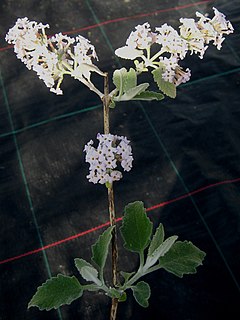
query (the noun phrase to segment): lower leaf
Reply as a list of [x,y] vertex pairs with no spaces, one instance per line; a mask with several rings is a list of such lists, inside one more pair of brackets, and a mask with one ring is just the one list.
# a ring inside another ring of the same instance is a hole
[[75,276],[70,277],[60,274],[56,276],[58,277],[53,277],[48,280],[39,287],[38,287],[37,291],[29,303],[28,308],[35,306],[42,310],[47,310],[56,309],[65,304],[69,304],[73,301],[82,296],[83,292],[83,288]]
[[140,305],[145,308],[149,306],[148,299],[150,298],[151,292],[150,286],[145,282],[143,281],[139,281],[135,286],[131,288],[133,292],[133,295],[135,299],[139,304]]
[[193,244],[189,241],[176,241],[172,246],[168,252],[163,256],[159,258],[159,265],[167,271],[172,273],[179,277],[183,277],[184,274],[192,274],[197,272],[196,268],[200,265],[202,265],[202,262],[206,254]]

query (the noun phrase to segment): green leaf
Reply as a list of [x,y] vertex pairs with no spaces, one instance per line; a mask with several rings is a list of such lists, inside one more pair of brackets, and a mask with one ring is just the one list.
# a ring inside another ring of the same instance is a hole
[[190,242],[188,241],[180,242],[182,241],[177,241],[165,255],[159,259],[159,266],[163,268],[167,271],[172,273],[181,278],[185,274],[191,274],[197,272],[196,267],[203,264],[202,262],[206,254]]
[[113,76],[113,82],[118,90],[119,90],[119,96],[120,96],[125,92],[137,86],[137,77],[136,72],[132,67],[128,72],[126,68],[122,68],[114,71]]
[[114,101],[120,102],[118,101],[127,101],[131,100],[136,96],[140,95],[142,93],[148,88],[149,84],[147,83],[143,83],[139,85],[137,85],[137,76],[136,72],[132,67],[128,72],[126,68],[122,68],[114,71],[113,76],[113,81],[118,91],[118,96],[114,95],[112,99],[113,100],[112,105]]
[[113,82],[116,87],[119,91],[119,95],[120,97],[123,93],[123,74],[127,72],[126,68],[120,68],[122,69],[118,69],[114,71],[113,76]]
[[154,254],[152,253],[163,243],[164,237],[164,228],[162,224],[160,223],[151,241],[148,251],[148,255]]
[[93,282],[99,286],[103,285],[102,284],[98,277],[98,271],[89,263],[83,259],[77,258],[75,260],[74,258],[75,264],[75,265],[83,278],[87,281],[89,281]]
[[122,225],[120,229],[122,237],[124,241],[124,247],[128,250],[139,253],[143,251],[147,246],[150,240],[152,232],[152,223],[146,214],[143,202],[139,201],[131,203],[126,206],[124,211],[125,211]]
[[118,98],[119,97],[113,98],[117,101],[126,101],[133,100],[135,96],[139,95],[147,89],[149,85],[148,83],[142,83],[137,86],[132,88],[125,92],[122,96]]
[[177,240],[178,236],[172,236],[168,238],[163,242],[163,243],[150,254],[148,254],[145,266],[147,268],[149,268],[155,264],[159,258],[165,255],[170,249],[176,240]]
[[167,81],[163,80],[162,75],[164,71],[163,68],[158,68],[160,69],[153,70],[152,72],[154,80],[157,84],[160,90],[166,95],[172,98],[175,98],[176,96],[176,87],[174,84]]
[[120,271],[120,273],[123,277],[126,283],[135,273],[136,272],[127,273],[129,272]]
[[116,104],[112,99],[109,106],[109,108],[114,109],[116,105]]
[[83,292],[83,288],[75,276],[70,277],[60,274],[56,276],[58,277],[53,277],[48,280],[39,287],[38,287],[37,291],[29,303],[28,308],[35,306],[42,310],[47,310],[56,309],[65,304],[69,304],[73,301],[82,296]]
[[141,306],[146,308],[149,305],[148,300],[150,298],[151,292],[150,287],[146,282],[142,281],[139,281],[135,286],[131,287],[132,291],[133,291],[133,295],[135,299]]
[[127,296],[126,292],[123,292],[119,299],[119,302],[125,302],[127,300]]
[[108,227],[110,228],[106,229],[102,235],[100,235],[97,241],[92,247],[92,260],[99,268],[100,272],[100,276],[102,277],[103,271],[106,261],[108,253],[110,242],[111,242],[112,234],[113,227]]
[[131,89],[137,86],[137,78],[136,71],[132,68],[129,69],[131,70],[125,72],[122,74],[123,78],[123,91],[126,92]]
[[142,92],[134,97],[132,100],[138,100],[149,101],[156,100],[160,101],[160,100],[164,99],[164,95],[162,93],[150,91],[145,91],[143,92]]

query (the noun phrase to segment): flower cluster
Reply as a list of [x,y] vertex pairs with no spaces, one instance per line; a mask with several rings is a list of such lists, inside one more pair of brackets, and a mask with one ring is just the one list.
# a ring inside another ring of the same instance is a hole
[[86,153],[86,160],[90,165],[90,172],[87,177],[90,182],[103,184],[107,183],[111,183],[114,181],[119,181],[122,177],[122,173],[116,169],[120,166],[126,171],[130,171],[132,167],[132,163],[133,159],[131,146],[129,145],[130,141],[126,137],[109,134],[102,134],[98,133],[97,138],[99,141],[97,148],[93,148],[93,141],[91,140],[86,144],[84,150]]
[[14,45],[14,50],[17,56],[22,62],[26,64],[27,68],[36,71],[40,79],[42,79],[51,92],[58,94],[62,94],[63,93],[60,87],[65,74],[67,74],[82,82],[98,94],[102,95],[93,85],[90,80],[90,76],[92,71],[96,72],[104,76],[104,74],[93,64],[92,59],[97,59],[97,57],[94,46],[90,44],[90,41],[81,36],[74,38],[64,35],[60,33],[48,38],[45,31],[50,25],[30,21],[26,18],[19,18],[14,26],[10,29],[5,38],[8,43]]
[[[176,86],[188,81],[190,79],[191,73],[189,69],[184,70],[179,66],[179,61],[185,58],[187,52],[196,54],[202,59],[210,41],[220,50],[224,39],[223,35],[232,33],[234,29],[230,22],[226,20],[225,15],[221,13],[214,7],[214,17],[211,19],[206,17],[197,11],[195,15],[199,18],[197,22],[193,19],[181,18],[180,23],[179,32],[165,23],[160,27],[156,27],[154,32],[152,32],[149,23],[145,23],[136,27],[136,31],[132,31],[126,42],[126,46],[119,48],[115,51],[116,55],[122,58],[127,59],[134,60],[135,65],[138,72],[148,71],[149,67],[156,69],[160,68],[163,70],[162,75],[163,80],[172,83]],[[150,49],[153,44],[157,44],[161,46],[159,51],[155,55],[151,57],[150,53]]]

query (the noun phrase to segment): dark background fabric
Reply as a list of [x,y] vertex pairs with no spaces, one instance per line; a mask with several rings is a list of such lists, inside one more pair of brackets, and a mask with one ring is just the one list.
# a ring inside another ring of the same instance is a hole
[[[29,320],[108,319],[111,301],[106,296],[86,292],[83,297],[70,305],[50,312],[40,311],[36,308],[27,309],[27,305],[37,287],[51,276],[60,273],[79,276],[72,260],[77,257],[91,259],[91,246],[105,228],[93,231],[45,250],[33,251],[63,239],[79,234],[108,221],[107,191],[103,186],[87,182],[88,166],[84,161],[83,147],[91,139],[95,139],[97,132],[103,132],[101,100],[75,79],[65,78],[63,84],[64,96],[57,96],[50,92],[33,71],[28,71],[4,40],[5,34],[19,16],[50,24],[49,34],[64,32],[73,36],[80,34],[90,39],[97,51],[99,58],[98,67],[110,74],[126,63],[114,56],[114,50],[124,45],[129,34],[136,25],[147,21],[154,27],[167,23],[177,29],[180,17],[194,17],[196,11],[212,14],[213,6],[228,16],[236,31],[227,37],[220,52],[212,45],[207,51],[203,60],[195,56],[188,56],[182,64],[192,70],[191,81],[179,87],[176,99],[167,98],[160,102],[121,102],[111,113],[111,133],[126,136],[132,141],[134,160],[132,171],[125,174],[122,180],[115,185],[115,196],[117,216],[121,218],[125,204],[140,199],[149,210],[149,216],[156,227],[160,221],[164,224],[167,236],[178,234],[180,240],[189,240],[207,253],[203,264],[195,275],[186,275],[181,279],[164,271],[158,271],[145,277],[152,290],[149,309],[139,307],[130,293],[126,302],[119,305],[118,319],[185,320],[239,319],[240,277],[239,233],[240,229],[240,111],[239,107],[240,59],[240,1],[205,1],[177,0],[147,1],[133,0],[109,1],[87,0],[56,1],[4,0],[0,2],[0,78],[1,82],[0,107],[0,247],[0,320]],[[133,271],[137,266],[137,256],[131,255],[120,246],[120,267],[126,271]],[[102,87],[101,79],[96,78],[97,86]],[[107,275],[111,271],[108,262]],[[163,204],[153,210],[156,204]]]

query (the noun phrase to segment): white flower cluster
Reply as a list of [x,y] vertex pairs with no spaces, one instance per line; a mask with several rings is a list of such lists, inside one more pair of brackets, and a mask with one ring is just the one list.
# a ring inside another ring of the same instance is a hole
[[94,46],[90,44],[89,40],[81,36],[74,38],[64,35],[60,33],[48,38],[44,30],[49,27],[49,25],[30,21],[26,18],[19,18],[14,26],[10,29],[5,38],[8,43],[14,45],[14,51],[19,59],[26,64],[27,68],[36,71],[40,79],[42,79],[46,85],[53,92],[57,94],[61,94],[63,93],[60,87],[65,74],[68,74],[79,80],[90,87],[90,89],[94,89],[90,79],[90,72],[94,71],[102,75],[104,75],[92,62],[92,58],[98,59],[97,57]]
[[131,145],[130,147],[130,142],[126,137],[109,134],[102,134],[98,133],[97,138],[99,142],[97,149],[93,147],[93,141],[91,140],[86,144],[84,150],[86,153],[86,160],[90,165],[90,172],[87,177],[90,182],[103,184],[108,183],[112,183],[113,181],[117,181],[122,178],[122,174],[118,169],[117,171],[118,164],[126,171],[130,171],[132,167],[132,163],[133,159]]
[[[234,29],[231,23],[227,21],[225,15],[221,13],[214,7],[214,17],[210,19],[198,12],[195,13],[199,20],[183,18],[179,19],[181,23],[179,33],[173,28],[165,23],[160,27],[156,27],[154,32],[152,32],[149,23],[145,23],[136,27],[136,31],[132,31],[126,42],[126,46],[119,48],[114,52],[121,58],[134,60],[138,72],[147,71],[149,67],[156,69],[163,68],[162,78],[166,81],[173,83],[177,86],[182,83],[186,82],[190,79],[191,73],[189,69],[184,70],[179,66],[179,61],[185,58],[186,54],[190,51],[190,54],[196,54],[202,59],[209,43],[212,42],[220,50],[224,39],[223,35],[232,33]],[[161,46],[160,50],[152,57],[150,55],[150,48],[155,43]]]

